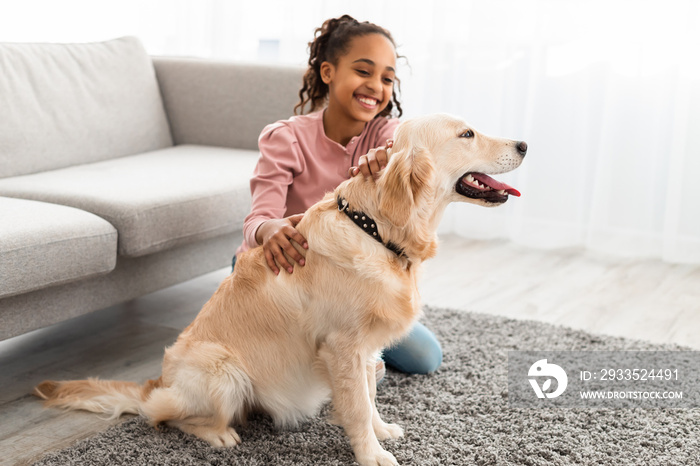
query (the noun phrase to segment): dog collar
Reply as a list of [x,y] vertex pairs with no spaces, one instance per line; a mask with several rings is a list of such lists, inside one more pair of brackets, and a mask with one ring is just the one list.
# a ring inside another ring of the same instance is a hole
[[377,228],[376,223],[373,219],[363,212],[350,210],[347,200],[339,196],[338,196],[337,201],[339,211],[343,212],[358,226],[367,234],[400,257],[407,257],[404,251],[399,246],[392,242],[385,243],[382,239]]

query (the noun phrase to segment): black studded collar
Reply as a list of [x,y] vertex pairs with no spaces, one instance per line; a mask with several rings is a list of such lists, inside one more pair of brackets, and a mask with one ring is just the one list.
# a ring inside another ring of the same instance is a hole
[[407,257],[404,251],[399,246],[392,242],[385,243],[382,239],[377,228],[376,223],[373,219],[363,212],[350,210],[347,200],[339,196],[338,196],[337,201],[339,211],[343,212],[358,226],[366,233],[380,243],[400,257]]

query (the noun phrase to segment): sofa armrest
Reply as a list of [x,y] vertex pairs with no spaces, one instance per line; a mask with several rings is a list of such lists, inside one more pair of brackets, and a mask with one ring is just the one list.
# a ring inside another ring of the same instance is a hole
[[175,144],[197,144],[257,150],[258,137],[264,126],[278,120],[290,118],[297,102],[304,70],[300,67],[249,64],[203,59],[172,57],[152,57],[157,77]]

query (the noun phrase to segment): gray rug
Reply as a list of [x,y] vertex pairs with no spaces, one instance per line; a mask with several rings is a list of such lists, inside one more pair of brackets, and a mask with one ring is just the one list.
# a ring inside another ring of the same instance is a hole
[[[604,337],[551,325],[441,309],[427,309],[424,321],[438,336],[445,352],[443,365],[437,373],[426,376],[410,376],[390,371],[379,388],[377,405],[385,420],[398,423],[406,430],[404,438],[383,443],[404,465],[640,465],[700,465],[700,409],[638,409],[600,410],[566,409],[511,409],[507,397],[507,350],[679,350],[684,348],[659,345],[619,338]],[[311,420],[295,431],[276,431],[267,417],[260,415],[251,418],[247,426],[237,429],[244,443],[233,449],[216,449],[175,429],[163,428],[160,432],[150,428],[139,418],[135,418],[62,451],[49,454],[36,465],[355,465],[347,439],[339,428],[324,421],[323,415]]]

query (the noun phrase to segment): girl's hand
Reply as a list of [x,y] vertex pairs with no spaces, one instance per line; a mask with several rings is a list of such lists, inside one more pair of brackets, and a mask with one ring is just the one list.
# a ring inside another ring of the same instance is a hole
[[388,140],[386,146],[381,146],[375,149],[371,149],[368,154],[364,155],[359,158],[357,167],[351,167],[349,173],[351,177],[355,177],[358,173],[362,173],[365,178],[373,177],[376,178],[379,171],[386,167],[389,158],[387,150],[393,146],[393,140]]
[[291,241],[295,242],[305,249],[308,249],[308,244],[305,238],[294,228],[303,219],[303,213],[284,218],[268,220],[261,224],[256,233],[256,240],[262,245],[268,266],[277,275],[280,271],[277,265],[289,273],[293,273],[293,267],[285,257],[285,253],[301,266],[305,265],[305,259],[292,244]]

